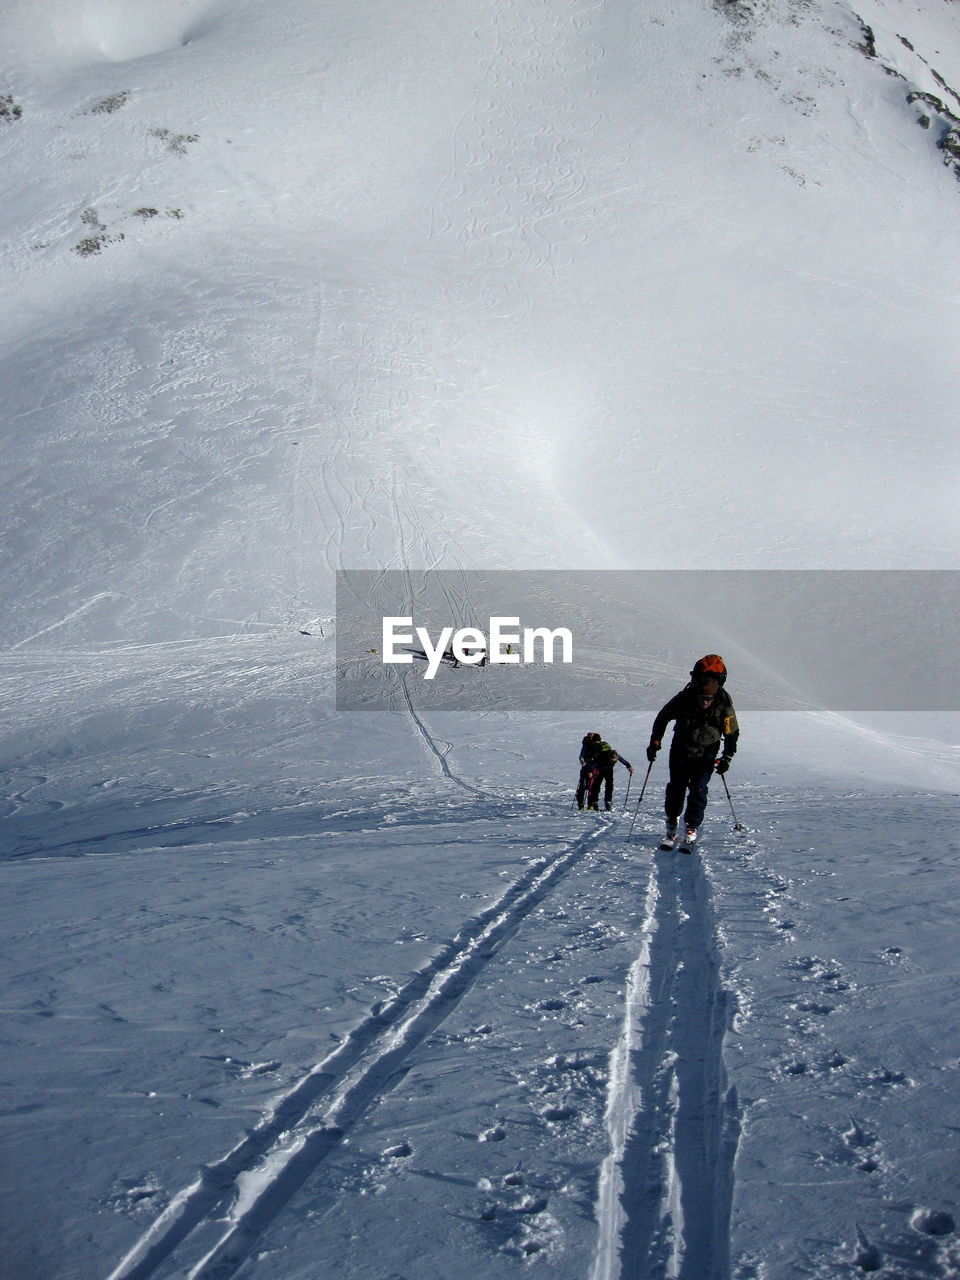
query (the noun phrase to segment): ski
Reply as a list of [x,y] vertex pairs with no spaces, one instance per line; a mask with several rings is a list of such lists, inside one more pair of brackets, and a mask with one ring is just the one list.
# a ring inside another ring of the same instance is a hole
[[658,848],[662,851],[671,851],[676,848],[678,839],[677,835],[672,837],[665,837],[660,843]]

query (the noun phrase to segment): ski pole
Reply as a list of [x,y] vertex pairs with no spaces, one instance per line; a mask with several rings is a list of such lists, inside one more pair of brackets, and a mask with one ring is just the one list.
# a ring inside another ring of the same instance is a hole
[[629,796],[633,773],[628,775],[628,782],[625,794],[622,813],[626,812],[628,798]]
[[630,829],[628,835],[628,839],[632,838],[633,831],[634,827],[644,795],[646,787],[653,765],[653,761],[649,761],[648,768],[643,783]]
[[744,827],[737,819],[728,785],[724,774],[720,774],[722,780],[735,825],[734,828],[735,831],[743,831]]

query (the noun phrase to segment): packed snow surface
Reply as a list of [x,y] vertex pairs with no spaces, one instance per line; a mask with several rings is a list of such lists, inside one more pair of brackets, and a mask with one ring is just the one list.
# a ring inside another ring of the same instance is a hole
[[[493,669],[484,713],[424,711],[402,667],[385,675],[370,654],[370,711],[336,711],[334,570],[474,569],[956,569],[960,303],[960,12],[956,0],[444,0],[273,0],[7,0],[0,18],[3,431],[0,798],[4,940],[2,1256],[11,1280],[414,1280],[541,1274],[563,1280],[929,1280],[960,1275],[960,1002],[956,945],[958,740],[954,715],[835,711],[747,712],[727,797],[717,779],[694,853],[659,853],[664,755],[642,790],[654,703],[601,717],[497,710]],[[581,735],[597,729],[627,756],[611,813],[579,814],[572,805]],[[694,600],[676,599],[677,631],[703,651],[751,652],[750,634],[715,633]],[[658,661],[680,689],[696,650],[671,667],[678,640],[666,622]],[[443,665],[438,682],[479,676]]]

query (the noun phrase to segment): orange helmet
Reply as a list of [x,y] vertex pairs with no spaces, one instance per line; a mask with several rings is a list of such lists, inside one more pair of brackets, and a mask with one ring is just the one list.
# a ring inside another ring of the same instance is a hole
[[701,676],[709,676],[715,678],[720,686],[726,681],[727,670],[722,658],[716,654],[708,654],[698,660],[689,674],[694,679]]

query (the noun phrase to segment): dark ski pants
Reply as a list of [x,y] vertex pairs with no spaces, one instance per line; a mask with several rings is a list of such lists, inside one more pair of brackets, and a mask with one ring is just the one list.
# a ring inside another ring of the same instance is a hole
[[667,817],[672,820],[678,819],[686,801],[685,820],[688,826],[699,828],[703,821],[708,797],[708,788],[713,768],[713,761],[692,761],[670,757],[670,777],[666,787],[664,808]]
[[596,806],[599,802],[601,785],[604,789],[604,800],[606,807],[611,807],[614,789],[613,773],[614,766],[610,765],[605,768],[597,768],[589,789],[589,803]]

